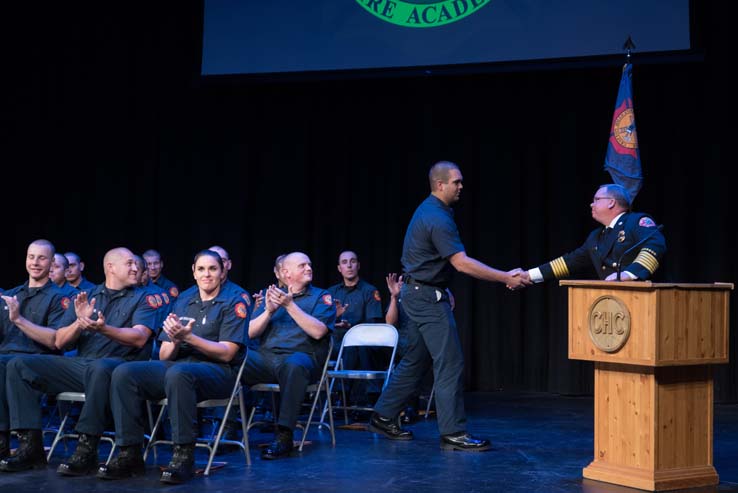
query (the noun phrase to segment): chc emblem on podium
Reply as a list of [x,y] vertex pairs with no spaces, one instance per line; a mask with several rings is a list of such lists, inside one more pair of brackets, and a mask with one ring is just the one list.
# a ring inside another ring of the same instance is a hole
[[613,353],[621,349],[626,343],[630,333],[630,314],[628,308],[621,300],[613,296],[608,295],[597,298],[591,306],[589,316],[589,335],[596,347],[604,352]]

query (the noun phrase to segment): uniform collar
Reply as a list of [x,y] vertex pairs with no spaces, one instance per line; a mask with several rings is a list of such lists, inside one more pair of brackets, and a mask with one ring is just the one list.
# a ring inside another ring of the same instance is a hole
[[614,218],[613,219],[608,226],[610,228],[614,228],[617,224],[621,217],[627,213],[625,212],[623,212]]

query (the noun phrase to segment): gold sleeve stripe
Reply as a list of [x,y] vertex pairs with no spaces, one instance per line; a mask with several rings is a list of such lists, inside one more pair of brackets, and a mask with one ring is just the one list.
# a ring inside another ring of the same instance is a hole
[[653,251],[649,249],[642,249],[634,261],[634,263],[638,263],[644,267],[652,274],[658,269],[659,263]]
[[563,257],[560,257],[550,262],[551,267],[554,274],[557,279],[560,279],[569,277],[569,271],[565,261],[564,261]]

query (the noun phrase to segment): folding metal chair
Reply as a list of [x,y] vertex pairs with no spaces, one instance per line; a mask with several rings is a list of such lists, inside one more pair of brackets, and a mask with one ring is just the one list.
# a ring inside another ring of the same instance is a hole
[[[336,360],[336,367],[332,370],[328,370],[327,375],[329,382],[329,399],[324,407],[322,417],[330,410],[330,398],[336,380],[340,380],[343,399],[343,404],[332,408],[344,410],[344,420],[348,425],[348,410],[373,411],[373,407],[346,405],[346,395],[343,380],[366,380],[383,379],[382,389],[386,386],[393,368],[399,338],[397,330],[393,325],[384,323],[362,323],[351,327],[344,336]],[[392,353],[386,370],[359,370],[343,368],[343,355],[344,349],[350,347],[392,347]]]
[[[251,465],[250,453],[246,423],[242,420],[243,439],[241,441],[225,439],[223,436],[228,418],[235,399],[238,397],[241,415],[246,417],[246,409],[244,399],[244,390],[241,379],[248,356],[247,352],[239,368],[230,397],[226,399],[211,399],[198,402],[196,407],[201,408],[226,407],[224,414],[215,437],[197,439],[196,446],[207,449],[209,453],[208,462],[204,472],[205,477],[209,475],[214,458],[220,444],[227,444],[239,446],[244,452],[247,464]],[[169,404],[166,398],[153,403],[161,407],[153,427],[143,455],[145,461],[152,447],[156,453],[156,446],[162,444],[173,445],[172,440],[156,439],[156,435],[162,424],[163,417]],[[149,407],[152,402],[146,402]]]
[[[319,400],[321,390],[323,390],[326,396],[326,404],[330,407],[330,401],[326,375],[333,346],[332,338],[329,343],[329,347],[326,359],[323,365],[319,382],[308,385],[305,393],[312,396],[311,406],[307,422],[303,425],[297,425],[303,428],[303,432],[298,450],[302,451],[311,422]],[[276,417],[276,403],[274,397],[275,394],[280,392],[280,388],[279,384],[273,383],[261,383],[249,386],[249,390],[253,392],[270,392],[272,397],[272,407]],[[332,411],[329,415],[329,423],[327,424],[321,420],[318,426],[327,426],[330,430],[332,447],[336,444]],[[256,425],[253,419],[256,409],[255,405],[251,410],[246,427],[247,431]]]
[[[77,392],[63,392],[56,395],[57,407],[61,421],[57,429],[53,440],[47,455],[47,461],[50,460],[56,447],[60,441],[65,441],[69,438],[75,439],[79,438],[79,434],[66,432],[65,428],[71,412],[74,403],[84,403],[86,399],[85,393]],[[105,431],[99,440],[111,443],[111,449],[105,464],[110,462],[116,447],[114,437],[114,433]],[[66,412],[62,411],[62,403],[68,403]]]

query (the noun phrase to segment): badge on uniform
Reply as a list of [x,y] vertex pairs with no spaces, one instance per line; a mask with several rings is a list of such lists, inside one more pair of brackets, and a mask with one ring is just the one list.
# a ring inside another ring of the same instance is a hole
[[623,243],[625,240],[626,239],[624,230],[622,230],[618,232],[617,240],[619,243]]
[[656,226],[655,222],[649,217],[642,217],[639,221],[639,226],[648,228]]
[[439,290],[435,290],[436,298],[437,298],[437,302],[441,300],[442,296],[442,294]]

